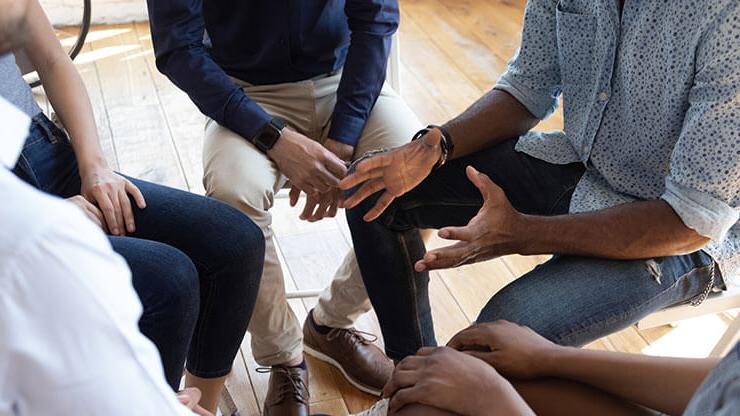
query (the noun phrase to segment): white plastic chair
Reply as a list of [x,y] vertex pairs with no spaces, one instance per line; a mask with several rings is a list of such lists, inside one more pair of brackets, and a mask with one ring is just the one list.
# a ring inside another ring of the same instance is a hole
[[[646,317],[637,323],[638,329],[647,329],[667,324],[672,324],[687,319],[710,314],[720,313],[740,308],[740,288],[733,288],[726,291],[713,293],[703,302],[697,306],[693,306],[689,304],[683,304],[667,308],[654,313]],[[727,354],[730,350],[740,338],[740,313],[732,321],[723,335],[714,347],[710,354],[711,357],[722,357]]]

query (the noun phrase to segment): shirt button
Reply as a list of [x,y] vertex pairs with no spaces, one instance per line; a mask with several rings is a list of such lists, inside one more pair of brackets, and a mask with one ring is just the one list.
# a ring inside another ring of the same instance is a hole
[[601,92],[598,97],[601,102],[607,102],[609,99],[609,94],[605,92]]

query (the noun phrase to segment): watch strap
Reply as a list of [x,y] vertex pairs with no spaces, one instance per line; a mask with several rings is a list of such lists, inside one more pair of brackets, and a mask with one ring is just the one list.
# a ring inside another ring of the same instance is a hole
[[423,137],[432,130],[435,129],[439,130],[441,134],[440,146],[441,150],[440,158],[434,168],[437,169],[444,165],[451,156],[454,149],[454,144],[450,135],[445,128],[437,125],[428,125],[427,127],[418,131],[412,139],[412,141],[417,140]]

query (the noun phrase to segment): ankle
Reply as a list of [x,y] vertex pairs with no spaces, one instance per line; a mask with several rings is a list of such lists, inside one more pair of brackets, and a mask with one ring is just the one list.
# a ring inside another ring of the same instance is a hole
[[301,353],[300,355],[285,362],[278,364],[274,365],[276,366],[285,367],[305,367],[305,362],[304,355]]
[[312,311],[309,315],[309,321],[310,319],[312,325],[315,329],[318,332],[322,335],[327,335],[333,328],[317,321]]

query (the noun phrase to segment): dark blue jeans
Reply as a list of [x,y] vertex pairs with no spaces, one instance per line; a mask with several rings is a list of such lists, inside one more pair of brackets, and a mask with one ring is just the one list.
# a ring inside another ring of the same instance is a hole
[[[573,190],[584,172],[583,164],[556,165],[547,163],[515,150],[515,140],[508,140],[492,148],[451,162],[433,173],[413,190],[398,199],[374,222],[366,223],[361,217],[375,202],[378,195],[373,196],[347,214],[359,266],[371,300],[379,319],[388,355],[397,360],[413,353],[420,347],[436,345],[428,294],[429,274],[415,272],[413,266],[426,252],[417,229],[466,225],[482,206],[482,198],[477,188],[466,177],[465,168],[469,165],[490,176],[504,191],[515,208],[521,212],[536,215],[567,214]],[[591,257],[557,256],[511,283],[495,294],[481,312],[477,321],[482,322],[504,319],[528,326],[554,342],[569,345],[581,345],[630,325],[653,311],[687,300],[701,293],[708,283],[713,260],[703,252],[696,252],[689,255],[642,260],[622,261]]]
[[[246,330],[256,298],[264,259],[264,239],[261,230],[243,214],[219,201],[128,177],[142,191],[148,206],[142,210],[133,203],[136,232],[124,237],[109,236],[113,249],[126,260],[132,272],[133,285],[144,307],[139,329],[157,346],[161,356],[167,380],[174,390],[178,387],[186,358],[188,371],[199,377],[214,378],[228,374]],[[14,173],[22,179],[41,190],[65,198],[79,194],[81,186],[75,156],[66,135],[44,116],[40,115],[34,118],[28,138]]]

